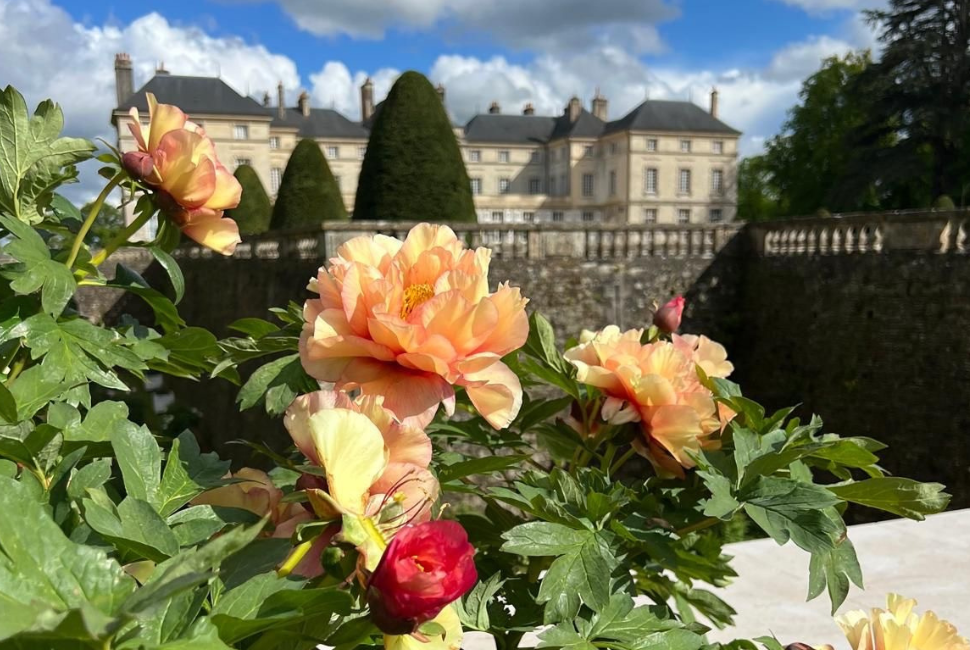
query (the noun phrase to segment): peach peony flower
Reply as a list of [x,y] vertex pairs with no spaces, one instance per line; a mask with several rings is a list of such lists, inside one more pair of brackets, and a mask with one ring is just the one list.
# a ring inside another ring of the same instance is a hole
[[249,511],[260,517],[269,516],[271,522],[274,526],[298,514],[301,509],[299,505],[282,503],[283,492],[273,484],[269,476],[261,470],[249,468],[243,468],[234,474],[229,474],[224,478],[237,480],[237,482],[207,491],[192,499],[192,505],[208,505],[235,508]]
[[158,104],[153,94],[147,93],[150,121],[147,127],[142,126],[137,108],[131,108],[132,122],[129,127],[139,147],[138,152],[127,152],[122,159],[128,171],[158,191],[159,205],[186,235],[201,244],[225,255],[231,255],[240,240],[237,224],[231,219],[223,217],[223,211],[236,207],[239,203],[242,189],[238,181],[217,158],[214,145],[200,126],[189,121],[180,109],[172,105]]
[[489,249],[468,250],[448,226],[421,224],[413,228],[404,241],[380,235],[356,237],[339,248],[328,269],[322,268],[308,288],[320,296],[306,302],[304,310],[305,324],[300,347],[303,366],[310,375],[322,381],[334,382],[338,389],[360,388],[365,395],[383,395],[385,406],[402,420],[413,418],[422,428],[432,419],[440,402],[450,415],[454,408],[454,385],[463,386],[475,407],[495,429],[507,427],[521,407],[522,391],[518,377],[499,359],[523,345],[528,335],[528,322],[519,290],[504,284],[491,294],[488,288]]
[[948,622],[940,619],[931,611],[918,616],[913,610],[917,601],[894,594],[888,594],[886,610],[875,608],[868,615],[863,611],[852,611],[835,619],[845,634],[853,650],[970,650],[970,641],[966,638],[959,636],[954,626]]
[[355,401],[342,392],[320,391],[298,397],[286,411],[284,423],[296,446],[310,462],[323,468],[326,475],[326,491],[329,499],[323,497],[320,490],[311,489],[307,491],[315,511],[322,516],[329,516],[334,503],[344,511],[361,515],[377,515],[389,499],[403,507],[403,520],[391,522],[398,526],[411,521],[419,522],[430,519],[432,503],[437,499],[439,488],[437,481],[428,469],[432,455],[431,441],[424,432],[408,423],[400,423],[383,405],[380,396],[363,396]]
[[712,436],[722,429],[722,419],[710,391],[701,385],[696,368],[704,365],[709,375],[724,376],[733,368],[721,354],[723,347],[704,337],[683,337],[674,335],[671,342],[662,341],[641,345],[642,330],[630,330],[622,334],[617,326],[609,326],[592,336],[582,336],[582,343],[567,351],[564,356],[577,370],[577,379],[602,391],[606,396],[602,409],[602,417],[613,425],[640,421],[645,439],[633,444],[661,473],[683,476],[683,468],[691,468],[695,464],[688,452],[719,447],[720,441]]

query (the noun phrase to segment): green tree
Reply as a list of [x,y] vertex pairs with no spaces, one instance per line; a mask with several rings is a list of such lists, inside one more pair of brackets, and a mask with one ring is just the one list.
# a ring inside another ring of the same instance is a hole
[[476,218],[469,180],[450,121],[434,88],[423,75],[410,70],[398,78],[383,104],[374,124],[359,180],[353,216],[354,220],[455,221],[475,222]]
[[746,157],[740,162],[738,170],[738,218],[747,221],[763,221],[773,218],[779,214],[780,210],[778,193],[773,184],[773,178],[767,167],[764,155]]
[[347,218],[347,213],[336,181],[318,144],[313,139],[303,139],[297,145],[291,155],[283,176],[272,215],[271,230],[307,229],[321,226],[324,221],[343,220]]
[[[102,207],[96,218],[86,239],[87,243],[92,246],[99,247],[103,246],[125,227],[124,215],[119,207],[105,203]],[[81,215],[89,215],[94,202],[89,202],[81,208]]]
[[227,212],[227,216],[235,220],[242,235],[253,235],[263,233],[269,229],[272,212],[272,204],[255,170],[250,165],[240,165],[236,170],[234,175],[242,187],[242,194],[239,206]]
[[824,206],[835,211],[870,209],[878,205],[869,175],[861,182],[850,175],[859,168],[854,163],[855,150],[850,144],[851,138],[869,118],[870,100],[858,92],[855,81],[871,64],[869,52],[827,58],[820,69],[804,81],[799,96],[800,102],[790,110],[781,133],[767,142],[762,168],[758,163],[759,171],[768,177],[778,196],[777,207],[780,215],[807,215]]
[[870,24],[881,28],[880,40],[884,46],[880,61],[869,69],[863,79],[862,89],[872,101],[871,123],[863,135],[871,139],[887,134],[895,135],[888,154],[878,159],[868,156],[863,166],[884,179],[913,179],[915,171],[926,185],[921,188],[909,188],[907,192],[913,198],[920,197],[923,206],[942,194],[964,197],[970,169],[965,153],[970,133],[970,120],[967,108],[970,104],[970,3],[965,0],[891,0],[887,9],[865,12]]

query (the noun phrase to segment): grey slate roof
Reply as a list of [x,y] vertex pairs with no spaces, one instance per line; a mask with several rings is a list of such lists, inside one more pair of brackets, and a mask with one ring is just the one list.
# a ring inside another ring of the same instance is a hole
[[465,126],[465,137],[468,142],[495,143],[516,143],[531,144],[544,143],[548,141],[556,126],[556,118],[544,116],[507,115],[495,114],[481,114],[473,117]]
[[261,108],[264,112],[273,115],[272,127],[281,127],[296,128],[300,137],[315,138],[331,137],[340,138],[351,138],[368,139],[369,131],[358,122],[351,121],[340,113],[331,109],[315,109],[311,108],[309,116],[304,116],[298,108],[287,108],[285,119],[280,119],[276,107]]
[[627,130],[642,131],[709,132],[739,135],[741,133],[713,116],[702,108],[690,102],[676,101],[646,100],[621,119],[610,122],[606,126],[605,133]]
[[574,123],[570,123],[568,115],[564,114],[556,118],[556,126],[550,138],[552,140],[567,137],[596,138],[603,134],[605,123],[585,109],[582,109],[580,114]]
[[255,100],[239,94],[223,81],[217,78],[158,74],[121,104],[117,109],[127,111],[134,106],[140,111],[148,111],[146,93],[150,92],[154,94],[159,102],[176,105],[189,115],[198,114],[227,114],[245,116],[265,116],[268,110]]

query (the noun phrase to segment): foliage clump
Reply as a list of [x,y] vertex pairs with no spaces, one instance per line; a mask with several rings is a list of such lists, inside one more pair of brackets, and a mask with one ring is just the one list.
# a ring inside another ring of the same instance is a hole
[[320,228],[325,221],[347,220],[347,212],[337,183],[318,143],[311,139],[303,139],[294,148],[283,175],[274,207],[270,226],[273,231]]

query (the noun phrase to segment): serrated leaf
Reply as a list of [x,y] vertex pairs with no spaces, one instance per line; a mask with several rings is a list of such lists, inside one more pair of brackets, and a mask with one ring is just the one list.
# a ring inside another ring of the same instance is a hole
[[594,531],[584,529],[580,530],[574,529],[561,524],[548,522],[529,522],[518,526],[502,534],[502,538],[506,540],[502,547],[503,552],[514,553],[528,557],[535,556],[539,557],[560,555],[580,549],[594,535]]
[[149,503],[156,503],[158,490],[161,480],[161,451],[150,431],[144,426],[139,427],[125,420],[124,426],[118,427],[111,431],[110,438],[128,495]]
[[860,588],[864,588],[861,568],[853,545],[848,538],[844,538],[832,549],[826,552],[812,553],[809,570],[809,585],[807,601],[817,597],[827,586],[831,604],[831,612],[833,616],[845,600],[848,594],[850,581]]
[[950,495],[944,492],[945,486],[938,483],[922,483],[911,479],[895,477],[869,478],[867,480],[842,485],[828,486],[828,491],[840,499],[878,509],[912,519],[923,520],[927,514],[934,514],[943,511],[949,502]]
[[[589,531],[585,541],[580,545],[573,548],[553,561],[541,582],[539,592],[536,599],[537,603],[550,603],[555,615],[546,617],[545,622],[550,623],[559,622],[553,619],[563,616],[570,618],[576,616],[575,603],[579,600],[595,612],[607,606],[609,600],[611,575],[618,563],[607,538],[608,533]],[[562,600],[565,596],[568,600],[564,607]]]
[[128,496],[114,509],[107,503],[89,499],[83,499],[85,521],[90,527],[121,550],[136,555],[139,559],[143,558],[159,562],[177,554],[180,546],[177,538],[165,522],[150,504],[145,501]]
[[194,435],[187,431],[176,438],[167,459],[155,502],[160,514],[164,517],[169,515],[193,498],[207,489],[224,484],[223,478],[229,470],[230,463],[219,459],[215,452],[202,454]]
[[784,544],[790,539],[798,546],[811,553],[824,552],[834,548],[836,535],[840,532],[841,528],[824,513],[825,509],[835,505],[839,502],[823,487],[780,478],[760,477],[753,485],[738,495],[739,500],[743,502],[745,512],[779,544]]

